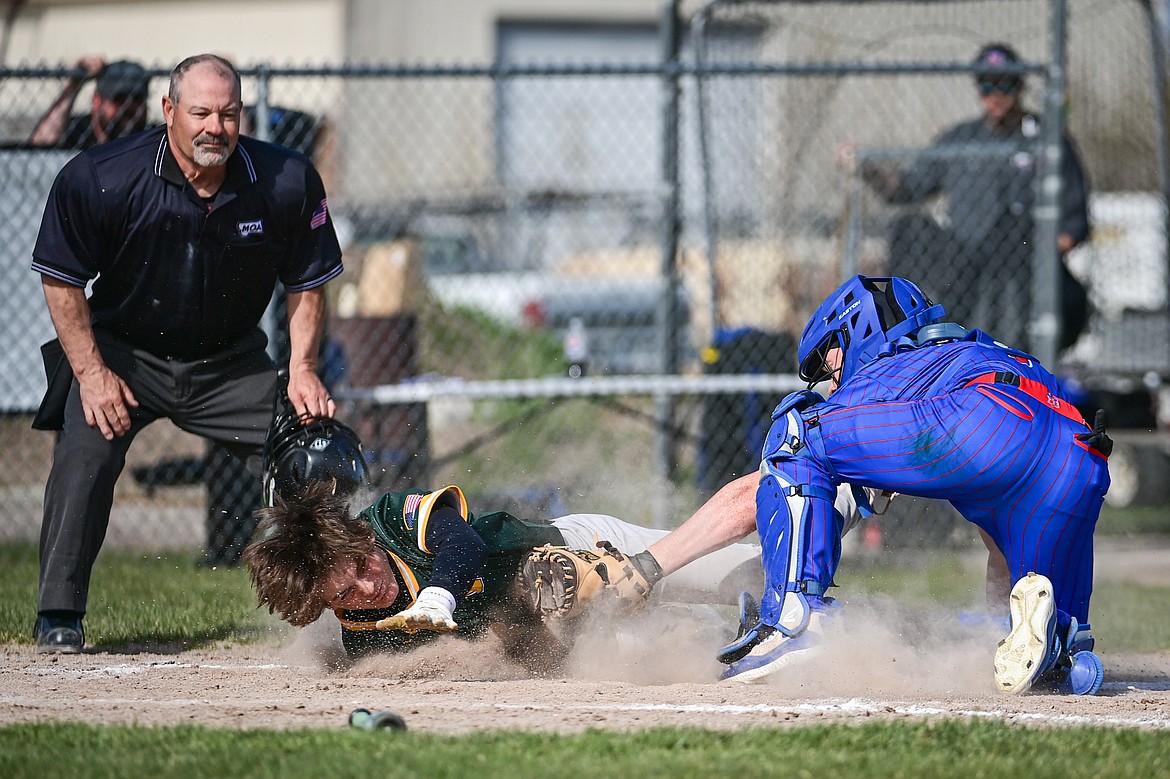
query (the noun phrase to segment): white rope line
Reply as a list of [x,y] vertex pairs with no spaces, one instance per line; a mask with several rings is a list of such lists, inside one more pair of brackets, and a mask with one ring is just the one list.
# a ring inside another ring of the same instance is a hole
[[703,376],[668,376],[664,375],[583,377],[578,379],[563,377],[505,380],[468,380],[449,378],[433,380],[421,378],[390,385],[381,385],[365,388],[347,388],[334,394],[339,399],[370,402],[383,405],[429,401],[437,398],[508,399],[644,395],[659,396],[715,394],[786,393],[805,388],[808,384],[794,374],[728,374]]

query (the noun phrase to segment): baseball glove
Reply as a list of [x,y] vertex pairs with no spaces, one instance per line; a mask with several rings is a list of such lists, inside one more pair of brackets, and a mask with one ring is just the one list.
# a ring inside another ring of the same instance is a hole
[[526,597],[534,612],[544,617],[572,619],[583,613],[591,602],[599,598],[606,598],[628,609],[637,608],[648,596],[653,586],[662,576],[657,562],[648,551],[629,557],[605,541],[598,541],[593,550],[575,550],[560,546],[547,545],[532,550],[525,558],[518,577],[522,597]]

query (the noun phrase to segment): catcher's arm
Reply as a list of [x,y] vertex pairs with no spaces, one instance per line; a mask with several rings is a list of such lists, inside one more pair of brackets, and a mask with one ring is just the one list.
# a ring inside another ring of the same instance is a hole
[[580,615],[592,601],[602,597],[627,608],[638,606],[648,597],[654,585],[662,576],[661,568],[648,550],[628,557],[606,541],[599,541],[592,550],[575,550],[560,546],[547,545],[532,550],[524,559],[517,578],[521,597],[528,602],[534,612],[544,617],[573,618]]
[[442,633],[452,632],[459,627],[453,620],[453,613],[456,603],[454,596],[448,591],[440,587],[431,586],[423,589],[413,603],[406,609],[391,616],[378,621],[374,626],[379,630],[403,630],[410,632],[425,630]]

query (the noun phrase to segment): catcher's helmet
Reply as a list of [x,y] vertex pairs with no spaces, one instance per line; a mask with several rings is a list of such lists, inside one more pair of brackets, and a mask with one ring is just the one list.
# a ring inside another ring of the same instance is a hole
[[335,495],[353,494],[368,477],[368,467],[363,456],[361,440],[352,429],[332,418],[299,419],[282,391],[276,402],[284,407],[278,409],[269,428],[263,454],[265,505],[274,506],[276,495],[289,498],[304,490],[311,481],[331,480],[335,482]]
[[912,336],[923,326],[940,320],[945,313],[943,306],[934,304],[913,282],[897,277],[867,277],[858,275],[848,280],[833,292],[817,309],[804,329],[798,346],[799,376],[813,384],[831,377],[824,360],[831,347],[840,347],[843,353],[843,362],[839,381],[843,383],[865,365],[878,358],[888,346],[903,337]]

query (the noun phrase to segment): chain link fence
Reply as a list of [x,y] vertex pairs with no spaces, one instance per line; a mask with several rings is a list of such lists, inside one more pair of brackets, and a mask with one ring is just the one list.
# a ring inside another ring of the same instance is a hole
[[[716,72],[699,79],[699,127],[706,192],[703,217],[706,252],[720,279],[736,277],[720,290],[721,305],[737,309],[717,320],[732,326],[753,310],[751,323],[768,332],[797,332],[814,304],[844,275],[893,273],[914,278],[961,323],[981,328],[1056,365],[1084,409],[1105,408],[1121,442],[1110,466],[1116,481],[1109,500],[1116,505],[1164,500],[1167,445],[1163,434],[1170,410],[1165,382],[1170,362],[1166,261],[1166,132],[1163,107],[1165,21],[1149,3],[1114,1],[1010,2],[976,0],[950,3],[712,2],[691,26],[701,31],[695,56]],[[991,43],[1008,44],[1019,56],[1020,103],[1041,121],[1024,120],[1014,135],[988,133],[982,114],[993,110],[1010,78],[976,79],[975,55]],[[1056,243],[1071,221],[1064,199],[1078,189],[1064,164],[1072,152],[1087,179],[1090,237],[1062,258]],[[1072,147],[1059,143],[1059,125],[1042,117],[1061,118]]]
[[[712,2],[673,29],[634,28],[612,61],[566,64],[539,52],[588,50],[612,29],[511,29],[499,62],[482,66],[261,67],[243,71],[249,133],[302,149],[313,157],[325,179],[345,251],[346,273],[329,287],[331,314],[320,366],[342,405],[339,416],[359,430],[382,488],[460,483],[478,510],[510,509],[531,516],[602,510],[636,522],[671,526],[732,477],[752,471],[772,406],[793,387],[795,341],[811,309],[847,274],[896,272],[918,277],[942,303],[996,335],[1043,351],[1057,303],[1033,269],[1058,267],[1052,216],[1044,128],[1011,146],[938,145],[940,132],[980,113],[972,59],[986,42],[1007,42],[1021,55],[1025,105],[1040,113],[1059,107],[1090,183],[1091,238],[1066,258],[1092,303],[1085,332],[1061,357],[1062,370],[1092,405],[1114,406],[1119,425],[1162,430],[1154,401],[1170,371],[1161,108],[1155,24],[1138,0],[976,0],[950,3]],[[5,365],[0,374],[0,434],[10,458],[3,481],[0,539],[36,539],[53,436],[28,429],[46,382],[37,347],[54,336],[30,257],[48,187],[72,152],[27,148],[32,128],[63,87],[67,68],[6,69],[0,88],[4,301]],[[255,473],[215,448],[160,421],[137,440],[116,496],[109,542],[134,547],[203,547],[210,564],[232,563],[246,539],[259,490]],[[967,215],[953,206],[974,193],[1015,209],[1026,231],[991,230],[978,255],[950,249],[941,237]],[[898,199],[885,196],[865,171],[954,165],[954,190]],[[571,377],[598,381],[590,392],[458,393],[451,384]],[[154,63],[147,121],[154,124],[170,63]],[[278,294],[267,322],[275,357],[285,348]],[[747,375],[774,376],[766,384],[670,384],[697,377],[715,381]],[[659,384],[604,384],[606,378],[659,376]],[[988,172],[1001,173],[1013,191],[990,190]],[[1064,81],[1065,106],[1048,93],[1052,80]],[[393,397],[376,389],[416,388]]]

